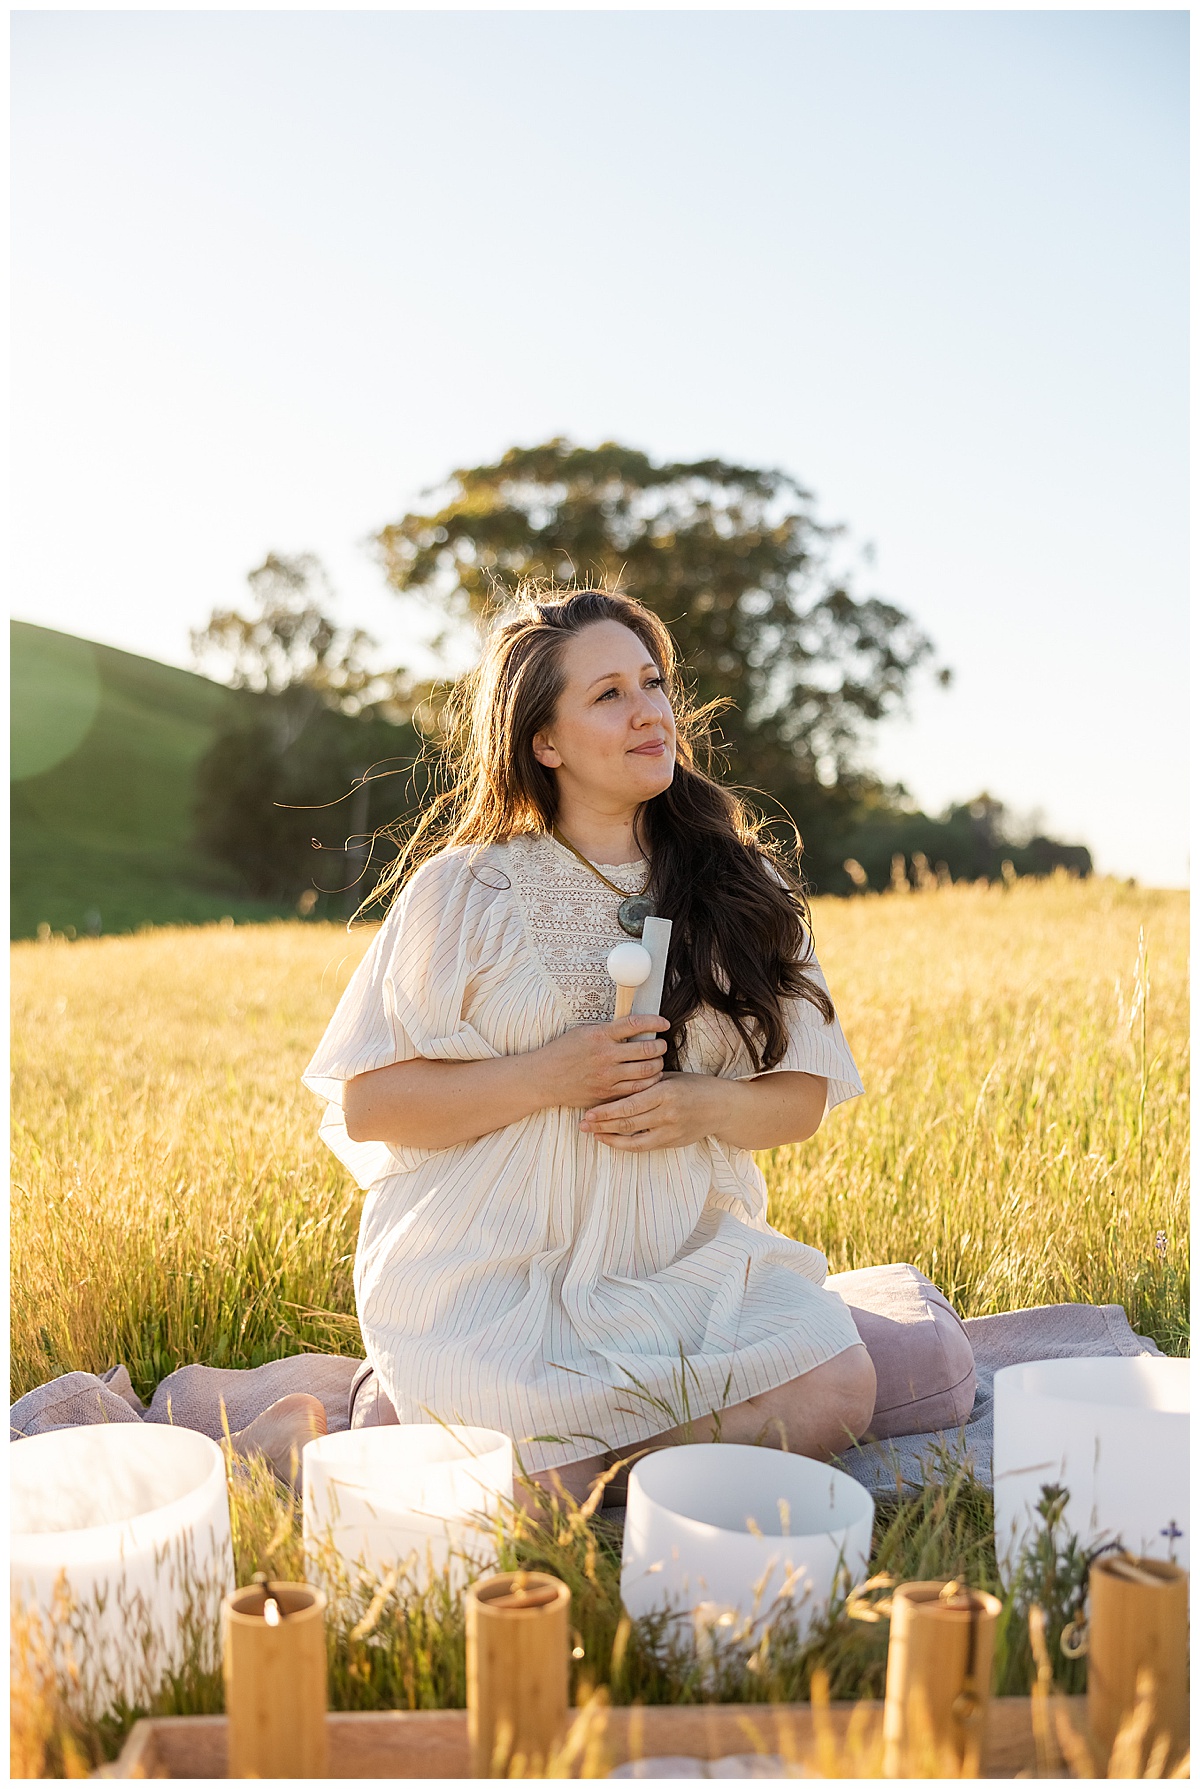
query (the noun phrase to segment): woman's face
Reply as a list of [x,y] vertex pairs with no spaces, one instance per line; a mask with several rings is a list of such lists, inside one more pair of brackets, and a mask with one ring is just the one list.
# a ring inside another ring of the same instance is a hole
[[535,735],[531,746],[538,761],[555,772],[561,797],[569,803],[581,802],[609,813],[631,810],[671,786],[675,761],[675,719],[657,666],[639,636],[615,620],[598,621],[569,638],[561,654],[565,681],[553,722]]

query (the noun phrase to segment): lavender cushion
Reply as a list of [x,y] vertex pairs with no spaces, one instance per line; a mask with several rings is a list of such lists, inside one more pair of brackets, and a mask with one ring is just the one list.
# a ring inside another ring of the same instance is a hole
[[874,1364],[877,1377],[877,1402],[867,1438],[882,1439],[958,1427],[968,1419],[975,1398],[975,1362],[965,1327],[950,1303],[931,1281],[910,1264],[898,1263],[860,1269],[828,1276],[824,1286],[842,1296]]

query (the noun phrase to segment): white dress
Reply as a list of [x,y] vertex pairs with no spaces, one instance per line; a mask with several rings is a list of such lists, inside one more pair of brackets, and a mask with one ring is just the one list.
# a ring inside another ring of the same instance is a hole
[[[356,1256],[355,1286],[364,1346],[401,1423],[439,1420],[495,1427],[512,1435],[525,1470],[538,1471],[646,1439],[685,1419],[761,1393],[817,1366],[859,1341],[846,1304],[823,1286],[828,1264],[820,1252],[768,1226],[766,1184],[750,1152],[708,1138],[683,1148],[618,1152],[579,1130],[581,1109],[546,1109],[472,1141],[438,1150],[351,1141],[342,1118],[343,1086],[356,1074],[415,1057],[464,1061],[533,1051],[575,1024],[611,1018],[613,993],[604,958],[624,936],[616,919],[617,900],[558,842],[539,834],[479,850],[449,849],[423,865],[400,894],[346,989],[303,1080],[329,1102],[320,1134],[367,1191]],[[785,1002],[791,1043],[778,1068],[827,1076],[829,1107],[863,1090],[837,1019],[827,1025],[811,1002]],[[738,1078],[754,1073],[743,1043],[725,1017],[705,1008],[689,1022],[683,1069]],[[601,866],[610,880],[631,892],[641,889],[645,865]]]

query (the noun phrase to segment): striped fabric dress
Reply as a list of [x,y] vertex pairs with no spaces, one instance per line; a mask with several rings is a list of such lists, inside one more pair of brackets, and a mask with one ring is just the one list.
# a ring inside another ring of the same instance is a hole
[[[303,1079],[328,1104],[320,1134],[367,1192],[354,1270],[358,1310],[366,1351],[402,1423],[439,1420],[495,1427],[512,1435],[525,1470],[539,1471],[647,1439],[685,1418],[744,1400],[809,1370],[858,1342],[857,1331],[841,1298],[824,1288],[824,1255],[769,1228],[765,1182],[750,1153],[708,1138],[683,1148],[618,1153],[578,1129],[582,1109],[550,1108],[472,1141],[439,1150],[351,1141],[342,1118],[344,1084],[359,1073],[412,1058],[464,1061],[533,1051],[575,1024],[611,1018],[614,991],[604,965],[609,949],[623,938],[613,896],[557,841],[540,834],[480,850],[450,849],[423,865],[404,888],[348,985]],[[778,1068],[826,1075],[830,1107],[863,1091],[840,1026],[799,999],[787,1004],[791,1044]],[[753,1069],[734,1027],[707,1008],[689,1023],[683,1069],[741,1078]],[[609,880],[632,893],[645,881],[645,865],[601,866]]]

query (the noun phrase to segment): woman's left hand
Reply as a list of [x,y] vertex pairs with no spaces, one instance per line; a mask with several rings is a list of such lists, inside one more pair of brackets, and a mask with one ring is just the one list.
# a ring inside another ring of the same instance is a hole
[[736,1098],[738,1083],[720,1077],[669,1071],[650,1089],[588,1109],[581,1120],[581,1130],[617,1150],[640,1151],[687,1146],[704,1137],[718,1134],[729,1116],[731,1101]]

